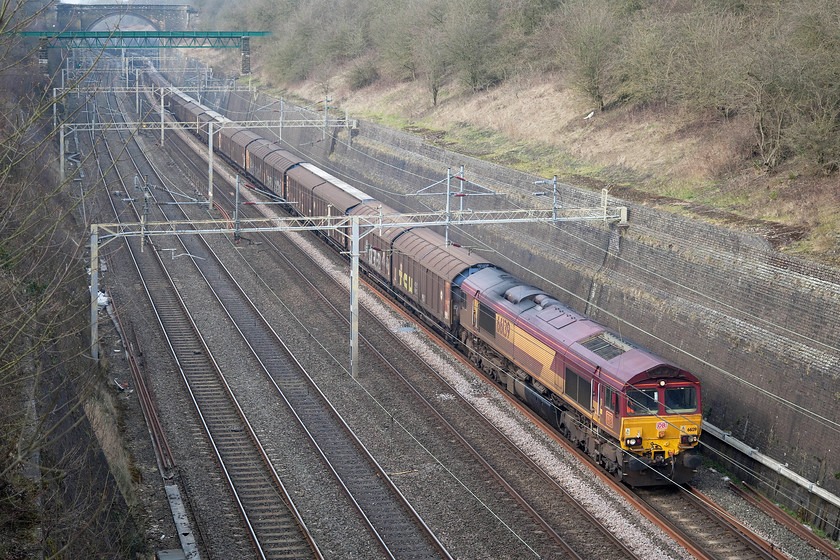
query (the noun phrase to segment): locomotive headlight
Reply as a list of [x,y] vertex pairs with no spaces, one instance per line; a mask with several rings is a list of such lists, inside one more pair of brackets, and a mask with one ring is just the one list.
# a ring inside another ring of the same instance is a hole
[[628,447],[634,447],[641,446],[642,444],[642,438],[640,437],[634,437],[630,438],[626,438],[625,441],[625,445]]
[[662,430],[658,432],[658,436],[660,439],[665,437],[666,433],[664,430]]
[[682,444],[690,444],[695,443],[698,441],[698,437],[695,435],[681,435],[680,442]]

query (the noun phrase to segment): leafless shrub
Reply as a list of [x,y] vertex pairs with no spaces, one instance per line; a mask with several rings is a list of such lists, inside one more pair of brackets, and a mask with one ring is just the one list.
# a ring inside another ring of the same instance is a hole
[[89,355],[87,308],[89,301],[84,242],[88,225],[79,220],[76,210],[79,201],[69,198],[57,175],[57,152],[52,131],[52,109],[54,84],[51,76],[45,75],[32,44],[24,42],[13,32],[26,29],[38,20],[43,3],[3,3],[0,42],[0,206],[0,354],[0,425],[0,557],[44,557],[48,558],[115,557],[130,555],[136,546],[134,523],[108,474],[108,465],[88,425],[83,404],[101,378]]

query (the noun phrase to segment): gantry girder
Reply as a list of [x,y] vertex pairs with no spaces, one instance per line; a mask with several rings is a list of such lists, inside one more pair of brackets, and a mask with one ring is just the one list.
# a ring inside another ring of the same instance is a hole
[[[448,213],[444,210],[420,213],[355,216],[290,217],[286,218],[240,218],[239,233],[262,233],[284,231],[328,231],[337,230],[348,236],[352,220],[356,217],[360,228],[370,231],[386,228],[398,228],[440,226],[456,226],[527,223],[550,223],[574,221],[599,221],[627,223],[627,212],[625,207],[609,206],[605,204],[600,208],[523,209],[476,211],[452,211]],[[96,224],[100,240],[104,241],[118,238],[142,235],[150,236],[192,234],[228,233],[233,234],[232,222],[228,219],[204,220],[134,223],[106,223]]]
[[339,216],[239,219],[238,214],[236,220],[212,220],[95,224],[91,225],[91,350],[93,358],[98,360],[98,252],[100,247],[112,240],[135,236],[150,236],[223,233],[237,236],[244,233],[316,230],[340,232],[351,240],[351,306],[350,369],[352,378],[358,378],[359,348],[358,342],[360,239],[373,231],[380,231],[384,228],[399,228],[423,226],[477,225],[600,220],[627,225],[627,207],[608,207],[607,192],[603,190],[601,208],[567,208],[547,210],[535,209],[480,211],[439,211],[405,214],[377,214],[365,216]]
[[38,31],[18,32],[21,37],[37,37],[45,48],[85,48],[98,50],[108,48],[144,49],[171,48],[240,48],[252,37],[263,37],[271,35],[271,32],[263,31],[116,31],[76,31],[59,33]]

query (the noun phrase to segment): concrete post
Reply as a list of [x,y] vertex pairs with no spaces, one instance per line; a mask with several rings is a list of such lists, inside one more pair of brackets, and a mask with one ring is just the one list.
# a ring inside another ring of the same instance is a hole
[[235,242],[239,242],[240,238],[240,221],[239,217],[240,195],[240,175],[236,174],[236,179],[235,203],[234,214],[234,227],[235,225],[234,240]]
[[322,136],[322,140],[326,140],[327,131],[328,125],[328,120],[329,98],[325,94],[324,107],[324,127]]
[[208,125],[208,210],[212,210],[213,206],[213,153],[213,122],[209,120]]
[[445,208],[446,214],[445,237],[445,246],[448,247],[449,245],[449,233],[450,211],[451,183],[451,168],[447,168],[446,193],[446,204]]
[[91,332],[91,354],[94,360],[98,362],[99,358],[98,345],[98,251],[98,226],[94,223],[91,227],[90,246],[90,253],[91,257],[90,262],[91,275],[90,284],[90,301],[91,305],[90,310]]
[[60,180],[62,184],[66,181],[65,164],[65,124],[61,124],[59,130],[59,139],[60,175]]
[[351,308],[350,312],[351,324],[351,355],[350,359],[351,373],[352,378],[357,379],[358,375],[359,352],[358,327],[359,255],[360,248],[359,233],[359,220],[358,216],[351,216],[351,235],[352,239],[351,254]]
[[160,146],[163,147],[164,145],[164,113],[165,89],[161,86],[160,97],[160,124],[161,128],[160,135]]
[[464,202],[465,198],[464,194],[466,181],[465,178],[465,172],[464,167],[465,166],[461,165],[459,174],[460,180],[460,187],[459,192],[462,196],[459,197],[459,207],[460,211],[464,212]]

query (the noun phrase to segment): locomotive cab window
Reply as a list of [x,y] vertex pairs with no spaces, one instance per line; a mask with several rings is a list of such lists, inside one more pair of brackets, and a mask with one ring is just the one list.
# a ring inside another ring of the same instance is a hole
[[697,393],[695,387],[677,387],[675,388],[666,388],[664,398],[666,410],[667,413],[694,413],[697,409]]
[[615,412],[618,410],[617,403],[618,405],[618,395],[613,389],[609,387],[605,387],[604,394],[604,399],[603,406],[608,410]]
[[658,388],[652,388],[650,389],[629,389],[626,394],[627,400],[626,405],[628,415],[650,415],[659,413],[659,409]]

